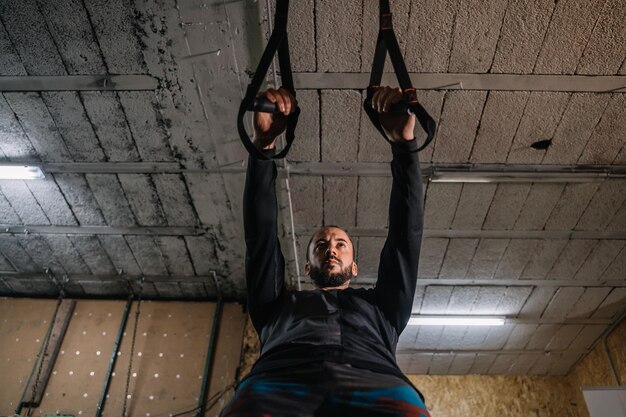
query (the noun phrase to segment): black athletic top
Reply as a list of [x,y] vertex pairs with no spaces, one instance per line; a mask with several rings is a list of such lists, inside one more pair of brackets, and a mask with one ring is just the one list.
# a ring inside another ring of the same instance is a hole
[[[274,161],[249,158],[244,195],[244,226],[247,251],[245,262],[249,312],[254,326],[260,337],[261,355],[247,377],[279,368],[321,361],[344,363],[373,371],[397,375],[412,385],[396,364],[395,355],[398,338],[410,318],[415,291],[423,223],[422,187],[416,140],[391,144],[393,158],[391,164],[393,182],[390,200],[388,236],[381,253],[376,287],[372,289],[289,291],[284,288],[284,260],[277,235],[277,208],[275,190],[276,167]],[[274,149],[263,152],[267,155],[274,155]]]

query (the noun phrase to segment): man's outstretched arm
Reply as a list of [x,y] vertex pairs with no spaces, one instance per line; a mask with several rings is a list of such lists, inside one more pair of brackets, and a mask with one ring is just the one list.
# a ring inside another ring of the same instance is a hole
[[[250,316],[254,326],[259,334],[275,308],[278,299],[284,288],[284,260],[277,234],[277,208],[275,186],[277,171],[274,160],[260,160],[249,156],[245,185],[243,206],[246,253],[245,263],[248,305]],[[255,145],[267,156],[274,156],[276,137],[286,129],[287,115],[296,107],[297,101],[288,91],[281,87],[279,90],[270,89],[258,95],[264,95],[271,103],[276,103],[280,113],[273,114],[256,112],[254,117]]]
[[[277,209],[275,187],[275,180],[277,172],[274,160],[259,160],[249,156],[245,185],[243,205],[244,213],[244,226],[246,246],[246,255],[245,264],[248,306],[251,319],[255,328],[259,333],[269,317],[284,286],[284,260],[277,235]],[[273,149],[262,152],[270,157],[275,153]]]
[[[389,208],[389,226],[387,239],[381,253],[377,282],[375,290],[379,307],[400,335],[405,327],[411,315],[416,283],[423,227],[423,196],[421,174],[417,150],[418,144],[413,135],[415,116],[386,115],[382,107],[383,112],[380,116],[381,124],[386,128],[388,137],[395,142],[391,144],[392,156],[391,168],[393,180]],[[382,106],[398,100],[402,92],[393,92],[388,89],[386,93],[381,91],[383,98],[378,101]]]

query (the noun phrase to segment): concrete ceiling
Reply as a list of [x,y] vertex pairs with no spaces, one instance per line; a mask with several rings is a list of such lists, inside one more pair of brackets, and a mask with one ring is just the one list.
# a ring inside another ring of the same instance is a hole
[[[436,74],[449,82],[420,91],[419,99],[439,124],[436,142],[420,154],[425,170],[426,222],[414,308],[415,314],[499,314],[513,319],[502,328],[410,327],[400,337],[398,363],[406,373],[455,374],[565,374],[626,310],[626,87],[626,0],[470,0],[458,1],[391,1],[396,34],[415,84],[429,80],[419,73]],[[236,111],[268,37],[267,1],[248,1],[0,0],[0,159],[5,162],[30,162],[44,165],[46,180],[0,181],[0,294],[11,296],[55,296],[64,277],[67,295],[81,297],[121,297],[144,276],[143,297],[189,299],[216,297],[218,290],[229,300],[245,297],[241,205],[246,156],[235,128]],[[378,28],[376,1],[300,0],[291,2],[289,29],[292,64],[302,114],[287,164],[280,162],[280,231],[290,284],[309,287],[303,272],[304,247],[313,229],[325,224],[344,225],[355,241],[360,272],[356,285],[373,286],[387,224],[390,149],[361,110]],[[433,173],[444,168],[460,174],[450,182],[432,182]],[[490,177],[493,183],[466,182],[471,174]],[[532,143],[552,139],[548,149],[534,149]],[[493,74],[513,75],[498,84]],[[612,88],[588,87],[599,80]]]

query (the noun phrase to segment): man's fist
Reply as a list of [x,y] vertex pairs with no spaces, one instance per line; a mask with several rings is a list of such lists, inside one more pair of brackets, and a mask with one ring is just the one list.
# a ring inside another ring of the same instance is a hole
[[254,122],[255,136],[253,142],[258,149],[270,149],[274,147],[276,138],[286,129],[287,123],[287,117],[297,106],[297,101],[287,89],[281,87],[277,90],[271,88],[263,92],[258,92],[257,97],[262,96],[266,97],[271,103],[276,103],[279,113],[271,114],[273,113],[255,112],[254,117]]
[[378,88],[372,97],[372,105],[373,109],[379,112],[379,119],[385,133],[392,142],[409,141],[415,138],[414,131],[416,118],[415,115],[387,113],[391,105],[402,100],[403,97],[401,88],[393,88],[386,86]]

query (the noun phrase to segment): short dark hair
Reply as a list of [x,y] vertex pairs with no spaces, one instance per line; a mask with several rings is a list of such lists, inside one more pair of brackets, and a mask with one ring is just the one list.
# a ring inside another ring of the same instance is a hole
[[350,237],[347,232],[345,232],[345,230],[338,226],[334,225],[328,225],[319,228],[314,232],[309,241],[306,248],[306,260],[309,261],[309,249],[312,243],[313,239],[313,238],[319,231],[324,230],[328,228],[337,228],[344,231],[348,236],[348,238],[352,246],[353,250],[353,259],[355,256],[355,248],[353,243]]

